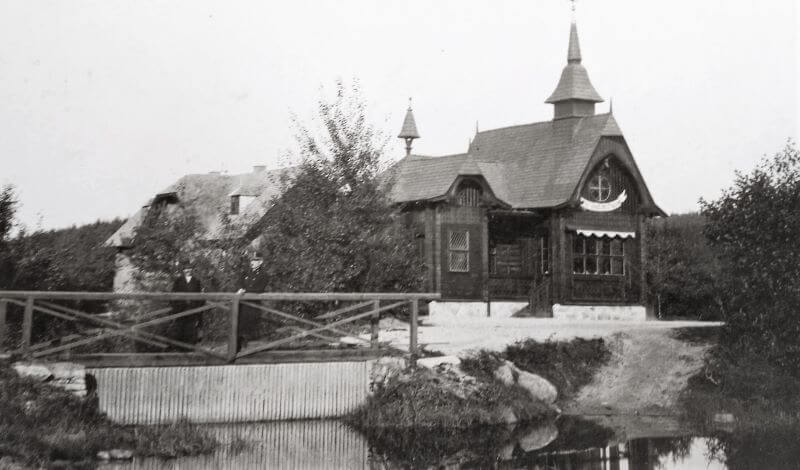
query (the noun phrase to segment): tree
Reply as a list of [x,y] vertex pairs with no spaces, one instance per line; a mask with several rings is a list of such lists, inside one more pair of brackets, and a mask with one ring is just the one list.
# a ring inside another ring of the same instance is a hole
[[13,277],[13,273],[15,268],[11,251],[10,246],[11,231],[14,225],[17,205],[18,203],[15,196],[13,186],[7,185],[0,192],[0,288],[5,289],[10,288],[11,281]]
[[703,233],[706,221],[704,217],[697,213],[672,215],[667,218],[660,218],[649,221],[647,227],[648,255],[645,261],[645,268],[648,280],[650,302],[656,306],[656,312],[660,318],[671,316],[691,317],[708,320],[721,318],[723,305],[718,286],[720,271],[719,263]]
[[733,352],[761,355],[780,367],[796,375],[800,374],[800,254],[800,154],[795,144],[790,140],[784,149],[771,158],[766,158],[749,174],[737,173],[733,186],[725,190],[719,199],[710,202],[701,200],[702,212],[709,220],[704,233],[719,256],[723,275],[721,288],[726,300],[726,322],[722,343]]
[[133,248],[128,253],[132,263],[136,268],[136,278],[141,290],[169,291],[173,277],[179,273],[181,264],[190,264],[198,278],[202,280],[205,290],[210,292],[231,291],[241,287],[241,279],[247,267],[247,240],[239,236],[230,235],[230,222],[223,216],[221,221],[222,229],[216,239],[208,239],[192,201],[180,201],[172,204],[160,203],[152,206],[139,227],[135,231]]
[[308,127],[296,122],[298,129],[296,155],[301,162],[296,173],[286,181],[284,191],[273,200],[273,206],[256,227],[260,249],[265,261],[262,271],[267,278],[267,290],[322,292],[414,291],[420,289],[422,268],[412,232],[405,226],[386,195],[379,170],[387,141],[366,120],[366,110],[357,84],[348,88],[340,80],[336,85],[336,94],[333,100],[319,99],[317,111],[321,132],[318,136]]

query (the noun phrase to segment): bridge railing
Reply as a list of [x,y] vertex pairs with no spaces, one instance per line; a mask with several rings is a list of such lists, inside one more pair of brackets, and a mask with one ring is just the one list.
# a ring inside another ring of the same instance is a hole
[[[305,358],[331,359],[339,356],[397,354],[407,354],[413,362],[419,353],[417,329],[420,303],[438,299],[440,294],[423,293],[133,293],[19,291],[0,291],[0,352],[28,359],[68,359],[103,365],[137,365],[290,361]],[[390,311],[408,319],[409,329],[408,347],[403,350],[380,340],[379,319]],[[197,342],[175,333],[175,324],[203,316],[208,325],[204,340]],[[243,308],[269,325],[261,334],[243,344],[240,323]]]

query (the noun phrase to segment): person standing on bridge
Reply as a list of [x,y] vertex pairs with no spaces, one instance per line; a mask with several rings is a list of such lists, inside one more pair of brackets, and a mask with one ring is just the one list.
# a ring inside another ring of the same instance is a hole
[[[261,310],[249,305],[243,304],[240,306],[238,328],[238,342],[237,351],[241,350],[248,342],[257,338],[260,333],[260,324]],[[237,293],[263,293],[267,284],[267,278],[265,273],[262,269],[263,260],[258,256],[250,260],[250,269],[243,279],[243,288],[240,288]]]
[[[189,344],[195,344],[199,342],[202,325],[202,314],[194,314],[179,318],[173,321],[170,326],[170,336],[176,340]],[[190,263],[183,263],[182,275],[178,276],[173,283],[172,290],[173,293],[199,293],[203,292],[203,287],[199,279],[194,275],[192,267]],[[206,303],[202,300],[175,300],[169,303],[173,314],[200,307]]]

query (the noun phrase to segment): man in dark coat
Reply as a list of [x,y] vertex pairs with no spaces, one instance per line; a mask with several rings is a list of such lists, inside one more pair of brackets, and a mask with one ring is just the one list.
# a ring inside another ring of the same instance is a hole
[[[240,306],[238,329],[238,349],[240,350],[245,347],[247,342],[254,340],[260,336],[260,321],[263,311],[254,307],[244,304]],[[243,288],[238,291],[238,293],[263,293],[267,284],[267,279],[266,275],[261,268],[262,262],[261,258],[256,258],[250,261],[250,269],[243,279]]]
[[[169,336],[178,341],[190,344],[196,344],[199,339],[199,332],[202,327],[202,313],[189,315],[176,319],[171,323]],[[191,266],[184,266],[182,275],[175,279],[172,288],[172,292],[177,293],[199,293],[203,292],[202,284],[193,274]],[[204,305],[206,301],[200,300],[175,300],[170,303],[173,314],[200,307]]]

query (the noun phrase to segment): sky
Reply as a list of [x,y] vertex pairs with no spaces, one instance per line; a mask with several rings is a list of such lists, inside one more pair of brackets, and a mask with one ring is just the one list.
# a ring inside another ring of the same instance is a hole
[[[257,163],[278,168],[294,143],[291,115],[308,120],[323,87],[330,89],[337,78],[359,80],[372,122],[389,135],[397,135],[410,96],[421,138],[414,143],[414,153],[437,155],[464,152],[477,124],[481,130],[552,119],[552,106],[545,104],[565,65],[571,12],[568,0],[402,0],[228,1],[188,0],[0,0],[0,184],[14,184],[20,203],[18,219],[30,229],[60,227],[131,215],[149,198],[184,174],[214,171],[247,172]],[[764,154],[772,155],[800,133],[800,62],[798,1],[790,0],[672,0],[577,0],[576,16],[585,66],[596,89],[606,100],[597,110],[605,113],[612,98],[615,116],[656,202],[669,214],[697,210],[699,198],[713,199],[734,180],[734,170],[751,170]],[[402,142],[394,140],[390,148],[396,160],[404,155]]]

